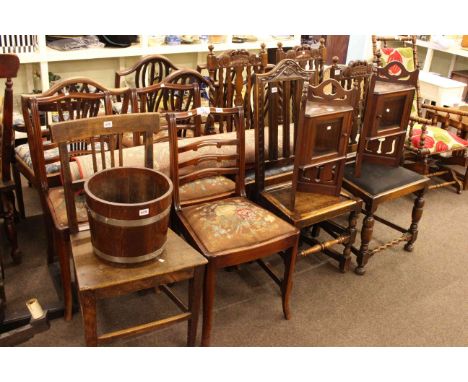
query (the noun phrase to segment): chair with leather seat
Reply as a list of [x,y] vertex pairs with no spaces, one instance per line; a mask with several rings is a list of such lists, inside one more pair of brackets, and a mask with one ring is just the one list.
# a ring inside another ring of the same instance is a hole
[[[346,166],[344,173],[343,187],[363,200],[365,217],[362,224],[360,248],[352,247],[352,251],[356,254],[358,267],[354,270],[358,274],[363,275],[369,259],[375,254],[404,242],[406,251],[412,251],[418,235],[418,224],[422,216],[424,201],[423,196],[427,189],[429,181],[427,177],[402,166],[404,143],[408,121],[416,88],[418,71],[408,72],[401,63],[391,63],[384,67],[376,69],[369,86],[362,130],[355,162]],[[407,196],[412,194],[416,195],[411,215],[411,223],[408,229],[400,226],[375,214],[378,208],[382,203]],[[373,233],[373,227],[376,220],[401,233],[397,238],[374,248],[369,248]],[[399,67],[397,72],[391,70],[395,65]]]
[[[448,186],[453,187],[460,193],[468,188],[468,125],[466,121],[468,115],[466,111],[452,107],[423,103],[418,82],[416,86],[416,91],[405,144],[405,166],[434,180],[429,186],[430,190]],[[407,70],[411,71],[420,67],[415,35],[401,36],[378,36],[372,35],[374,61],[377,66],[383,66],[390,62],[400,62]],[[465,170],[459,171],[453,166],[461,166]],[[392,70],[398,71],[397,67],[393,65]],[[441,178],[437,182],[436,178]]]
[[[171,154],[171,178],[174,184],[173,198],[175,211],[175,224],[188,242],[202,253],[208,260],[205,276],[203,303],[203,322],[202,345],[206,346],[210,344],[217,270],[223,268],[260,260],[276,253],[282,253],[285,267],[283,281],[274,276],[281,289],[283,312],[286,319],[291,317],[289,303],[292,287],[292,280],[296,258],[299,232],[296,228],[245,198],[244,171],[245,162],[244,143],[244,126],[243,107],[236,108],[212,108],[203,111],[225,121],[229,118],[236,134],[233,138],[214,138],[214,136],[188,144],[177,138],[177,123],[197,114],[197,110],[166,115],[169,127]],[[180,193],[188,185],[200,191],[188,198],[187,192]],[[230,184],[231,188],[216,187]],[[220,178],[226,179],[223,183]]]

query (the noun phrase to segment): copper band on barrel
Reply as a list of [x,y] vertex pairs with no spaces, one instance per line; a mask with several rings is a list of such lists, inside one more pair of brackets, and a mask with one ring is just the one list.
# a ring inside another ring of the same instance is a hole
[[110,262],[119,263],[125,264],[138,263],[150,260],[155,258],[162,254],[164,250],[166,245],[167,240],[158,250],[149,253],[144,255],[129,257],[121,257],[109,255],[104,253],[98,249],[94,245],[93,247],[95,254],[99,257]]
[[171,207],[169,206],[168,208],[159,214],[148,218],[131,220],[109,218],[97,213],[89,208],[88,209],[89,214],[97,221],[109,225],[127,228],[130,227],[139,227],[147,225],[152,224],[162,219],[168,215]]

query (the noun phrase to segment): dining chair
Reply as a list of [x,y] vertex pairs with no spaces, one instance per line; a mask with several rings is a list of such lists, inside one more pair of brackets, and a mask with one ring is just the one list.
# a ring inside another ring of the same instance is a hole
[[[286,319],[291,317],[289,304],[292,287],[292,280],[297,252],[299,230],[245,198],[244,171],[245,161],[244,154],[244,126],[243,107],[233,108],[206,108],[179,113],[168,113],[166,117],[168,122],[171,150],[171,178],[174,184],[173,200],[177,227],[187,240],[208,259],[205,275],[203,298],[203,320],[202,345],[206,346],[210,344],[213,321],[213,312],[217,271],[222,268],[257,261],[263,264],[261,260],[276,253],[281,253],[285,264],[284,276],[282,280],[268,272],[280,286],[282,298],[283,312]],[[177,123],[197,113],[209,114],[224,120],[229,119],[236,134],[235,138],[202,139],[189,144],[177,139]],[[200,190],[192,198],[182,197],[187,194],[187,188]],[[229,180],[232,187],[221,189],[220,185],[225,185]]]

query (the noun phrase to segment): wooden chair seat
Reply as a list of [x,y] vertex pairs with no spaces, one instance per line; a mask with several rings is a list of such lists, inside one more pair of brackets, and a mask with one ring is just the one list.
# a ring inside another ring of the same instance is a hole
[[[64,228],[68,227],[68,219],[65,199],[64,190],[62,187],[56,187],[49,190],[48,198],[50,203],[52,216],[55,222],[60,228]],[[88,219],[85,201],[85,194],[75,194],[75,200],[77,219],[77,223],[84,223],[88,221]]]
[[235,182],[224,176],[214,176],[196,180],[182,185],[179,189],[179,193],[180,201],[184,203],[190,201],[209,197],[213,197],[227,193],[231,193],[235,191]]
[[349,212],[357,210],[356,206],[360,203],[349,194],[344,191],[338,196],[304,192],[296,192],[296,202],[294,206],[291,205],[291,184],[285,184],[273,189],[266,190],[261,193],[262,199],[298,228],[310,227],[314,224],[343,215]]
[[[206,250],[205,255],[212,256],[219,256],[238,251],[250,246],[262,245],[271,240],[275,240],[284,235],[293,235],[297,233],[297,229],[268,211],[241,197],[235,197],[185,208],[181,212],[182,217],[189,223],[199,242]],[[242,248],[238,247],[242,242]]]
[[[407,188],[411,183],[424,185],[428,182],[428,178],[420,174],[402,167],[392,167],[371,163],[362,163],[362,173],[360,177],[355,177],[354,172],[354,166],[350,165],[345,167],[345,175],[344,182],[350,186],[361,190],[361,193],[365,193],[369,196],[376,197],[382,194],[399,191],[401,187]],[[414,192],[410,190],[408,193]]]
[[411,145],[415,150],[422,148],[428,151],[429,154],[438,154],[446,152],[450,152],[456,150],[463,150],[468,148],[468,141],[458,136],[454,133],[437,126],[426,126],[424,141],[424,147],[421,147],[421,142],[422,124],[414,124],[411,139]]

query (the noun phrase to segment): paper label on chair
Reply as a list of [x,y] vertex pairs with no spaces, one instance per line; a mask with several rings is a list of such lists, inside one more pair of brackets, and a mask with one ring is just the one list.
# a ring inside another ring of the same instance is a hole
[[164,82],[163,84],[162,82],[160,85],[161,88],[164,88],[165,86]]
[[112,121],[104,121],[103,126],[105,128],[112,128],[113,124]]
[[335,71],[335,75],[340,75],[340,71],[341,73],[340,69],[336,69]]
[[145,216],[149,214],[149,209],[147,208],[145,209],[143,209],[139,210],[139,216]]
[[278,90],[277,87],[272,87],[271,89],[271,93],[277,93]]
[[197,110],[197,115],[206,116],[210,114],[210,108],[208,107],[198,107]]
[[223,109],[221,108],[215,108],[215,110],[218,114],[219,113],[223,112]]

